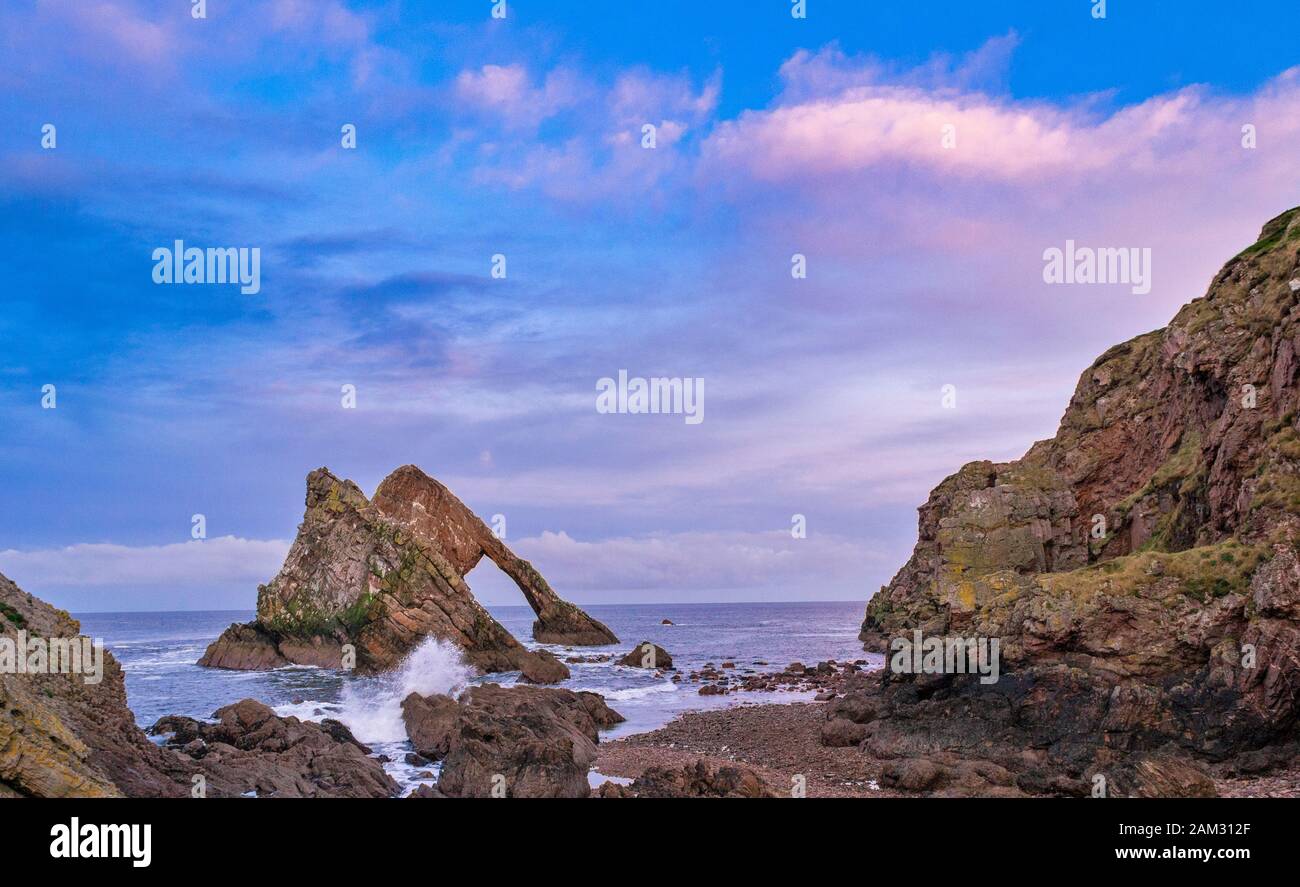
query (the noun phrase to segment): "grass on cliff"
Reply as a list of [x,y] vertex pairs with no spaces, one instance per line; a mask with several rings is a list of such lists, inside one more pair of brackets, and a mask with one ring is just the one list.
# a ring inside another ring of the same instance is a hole
[[0,602],[0,615],[2,615],[17,628],[21,629],[25,627],[26,623],[25,617],[18,611],[14,608],[4,603]]
[[1234,259],[1255,256],[1273,249],[1286,241],[1300,239],[1300,227],[1295,228],[1288,235],[1287,227],[1299,211],[1300,207],[1289,210],[1267,223],[1261,233],[1260,239],[1240,252]]
[[1136,595],[1164,580],[1174,580],[1169,591],[1206,603],[1234,592],[1244,592],[1257,568],[1270,557],[1270,549],[1264,545],[1247,545],[1234,540],[1172,553],[1146,551],[1097,563],[1071,572],[1039,575],[1039,582],[1050,592],[1078,598],[1086,598],[1101,593],[1119,596]]
[[1294,513],[1300,513],[1300,474],[1296,474],[1300,459],[1300,434],[1290,423],[1295,419],[1291,413],[1265,426],[1264,432],[1270,434],[1265,451],[1265,458],[1256,469],[1256,483],[1250,507],[1252,511],[1263,508],[1277,508]]
[[1186,531],[1187,526],[1195,523],[1195,515],[1189,511],[1201,500],[1207,474],[1202,454],[1201,436],[1193,431],[1183,435],[1178,448],[1152,475],[1146,484],[1119,503],[1115,509],[1119,518],[1114,524],[1114,531],[1107,535],[1094,550],[1099,552],[1120,529],[1127,525],[1127,519],[1139,502],[1148,497],[1166,494],[1174,500],[1176,506],[1163,516],[1153,529],[1150,537],[1142,546],[1143,551],[1167,551],[1190,544]]

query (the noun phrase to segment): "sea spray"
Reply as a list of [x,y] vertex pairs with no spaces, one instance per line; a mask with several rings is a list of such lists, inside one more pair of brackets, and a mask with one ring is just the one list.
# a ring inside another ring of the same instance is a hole
[[338,719],[348,726],[359,740],[366,743],[403,742],[407,737],[401,714],[401,701],[413,692],[421,695],[442,694],[455,695],[468,684],[474,673],[454,644],[429,637],[409,654],[397,670],[384,675],[354,679],[343,687]]

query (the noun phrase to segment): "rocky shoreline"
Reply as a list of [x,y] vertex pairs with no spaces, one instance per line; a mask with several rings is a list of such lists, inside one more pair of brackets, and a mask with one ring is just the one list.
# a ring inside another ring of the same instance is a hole
[[[828,703],[761,703],[716,710],[688,712],[658,730],[624,737],[601,745],[595,767],[603,775],[635,779],[651,768],[678,769],[703,759],[712,767],[738,767],[752,771],[780,796],[789,796],[801,776],[806,797],[884,798],[913,796],[1034,797],[1008,784],[991,784],[986,771],[937,785],[941,767],[878,757],[854,746],[826,746],[823,732],[834,708]],[[1274,769],[1252,775],[1231,767],[1209,769],[1209,796],[1300,798],[1300,750],[1292,750]],[[1010,783],[1009,771],[1003,781]]]

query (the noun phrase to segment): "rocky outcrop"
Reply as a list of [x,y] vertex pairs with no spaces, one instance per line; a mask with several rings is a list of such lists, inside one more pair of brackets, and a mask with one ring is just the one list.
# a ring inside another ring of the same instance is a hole
[[651,669],[673,669],[673,661],[670,654],[663,648],[649,641],[645,641],[635,647],[628,653],[617,661],[617,665]]
[[341,480],[322,467],[308,475],[305,517],[279,575],[259,589],[256,622],[232,626],[204,652],[200,665],[237,669],[274,667],[290,663],[373,672],[392,668],[429,635],[457,644],[471,664],[485,672],[521,671],[526,679],[541,684],[567,679],[569,670],[552,656],[527,650],[476,601],[463,577],[485,553],[515,578],[538,614],[538,638],[569,643],[608,643],[617,640],[605,627],[557,597],[528,563],[517,558],[445,487],[410,465],[395,472],[381,484],[373,503],[350,481]]
[[530,563],[514,555],[500,538],[445,486],[412,464],[397,469],[381,483],[374,496],[374,504],[384,515],[415,533],[433,541],[459,575],[467,575],[485,555],[503,572],[514,581],[537,616],[533,628],[534,639],[541,643],[568,645],[600,645],[618,643],[618,638],[604,625],[573,605],[560,599]]
[[[909,562],[868,604],[861,637],[867,649],[890,653],[897,638],[986,638],[1000,640],[1001,677],[993,684],[966,673],[905,674],[886,667],[877,688],[862,691],[856,717],[833,711],[823,738],[828,744],[857,743],[879,757],[930,761],[941,785],[957,760],[993,762],[1013,774],[1016,789],[1084,794],[1107,784],[1113,793],[1205,793],[1196,761],[1221,761],[1251,749],[1295,740],[1300,716],[1300,569],[1294,540],[1300,525],[1300,392],[1295,385],[1300,346],[1300,212],[1293,210],[1267,223],[1258,242],[1227,263],[1203,297],[1185,306],[1168,326],[1110,349],[1084,372],[1055,437],[1035,444],[1022,459],[1008,463],[974,462],[939,484],[920,511],[918,543]],[[925,764],[900,774],[899,785],[924,783]]]
[[452,736],[456,728],[460,710],[460,704],[452,697],[442,694],[423,696],[413,693],[401,702],[402,715],[408,737],[417,753],[430,761],[442,760],[450,750]]
[[149,732],[167,737],[167,747],[191,759],[204,778],[204,794],[208,797],[392,797],[399,789],[380,764],[340,721],[327,720],[319,724],[276,715],[268,706],[248,698],[214,712],[215,723],[207,723],[175,715],[159,720]]
[[589,793],[587,774],[596,756],[599,729],[622,722],[622,716],[608,707],[597,693],[520,686],[507,688],[488,684],[469,688],[456,700],[444,695],[422,697],[414,693],[401,704],[408,735],[419,755],[443,762],[437,789],[444,797],[586,797]]
[[[190,774],[170,755],[152,744],[137,726],[127,705],[122,669],[110,653],[102,651],[102,673],[96,683],[92,674],[80,673],[8,673],[10,668],[0,669],[0,796],[37,797],[178,796],[189,794]],[[80,624],[67,614],[20,590],[12,581],[0,574],[0,660],[21,650],[20,640],[42,640],[80,638]]]
[[713,766],[701,759],[678,770],[655,766],[649,767],[627,787],[608,782],[601,785],[596,795],[603,798],[773,798],[781,796],[751,769],[736,765]]
[[[191,797],[198,788],[208,797],[247,795],[291,797],[342,796],[384,797],[394,794],[398,788],[341,723],[330,721],[318,725],[275,716],[269,707],[249,699],[217,711],[215,725],[175,716],[160,720],[153,731],[172,735],[165,748],[154,743],[139,728],[127,705],[122,668],[110,653],[103,651],[99,675],[83,667],[81,672],[11,674],[0,668],[0,797]],[[0,661],[23,635],[30,649],[34,639],[79,639],[80,625],[67,614],[22,591],[8,579],[0,575]]]

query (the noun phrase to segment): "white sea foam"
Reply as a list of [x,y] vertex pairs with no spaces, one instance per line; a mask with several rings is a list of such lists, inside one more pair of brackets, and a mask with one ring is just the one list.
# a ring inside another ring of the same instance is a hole
[[396,671],[382,676],[353,679],[344,685],[337,719],[346,724],[360,741],[367,743],[404,742],[407,738],[401,715],[400,702],[413,692],[421,695],[442,694],[454,695],[464,688],[474,673],[465,662],[459,649],[452,644],[429,637],[412,651]]
[[678,691],[678,686],[669,680],[661,683],[643,687],[626,688],[618,690],[596,690],[591,692],[600,692],[606,700],[625,701],[642,698],[662,693],[670,693]]

